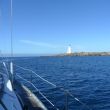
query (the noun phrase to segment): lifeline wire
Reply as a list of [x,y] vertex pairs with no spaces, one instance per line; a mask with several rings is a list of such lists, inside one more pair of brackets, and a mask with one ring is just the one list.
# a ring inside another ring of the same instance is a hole
[[[58,86],[50,82],[39,75],[35,72],[30,69],[27,69],[23,67],[19,66],[15,64],[14,63],[15,66],[22,69],[26,71],[29,71],[33,73],[38,77],[47,83],[56,88],[58,87]],[[90,107],[81,101],[68,91],[63,88],[60,88],[61,91],[62,89],[62,91],[67,93],[67,94],[73,98],[75,99],[73,100],[75,100],[84,106],[88,108],[88,110],[92,110]]]
[[[22,76],[18,75],[17,76],[26,82],[31,84],[39,93],[42,97],[54,107],[56,106],[46,97],[46,96],[42,94],[42,91],[41,93],[37,87],[36,89],[36,86],[32,83],[26,79],[21,77]],[[58,110],[58,108],[56,109]]]

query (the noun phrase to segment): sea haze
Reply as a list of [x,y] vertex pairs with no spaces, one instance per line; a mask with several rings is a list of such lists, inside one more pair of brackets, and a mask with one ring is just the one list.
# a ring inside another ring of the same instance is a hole
[[[42,77],[55,84],[58,86],[58,88],[55,89],[55,88],[49,85],[38,78],[32,76],[32,81],[40,91],[52,101],[59,109],[63,110],[65,102],[65,98],[63,92],[59,90],[59,87],[62,87],[69,90],[72,94],[84,103],[88,105],[92,110],[110,110],[110,57],[108,56],[86,56],[78,57],[80,56],[69,57],[65,56],[67,57],[31,57],[27,58],[23,57],[19,58],[14,58],[14,63],[23,67],[28,68],[34,71],[38,74],[42,76]],[[69,106],[69,110],[89,110],[84,106],[83,106],[70,97],[68,98],[69,102],[68,104]],[[18,74],[24,77],[29,80],[31,79],[31,73],[21,70],[15,67],[14,66],[16,74]],[[35,94],[38,95],[38,96],[49,109],[50,110],[55,110],[37,93]],[[25,83],[29,88],[33,90],[32,86],[28,86],[30,85]]]

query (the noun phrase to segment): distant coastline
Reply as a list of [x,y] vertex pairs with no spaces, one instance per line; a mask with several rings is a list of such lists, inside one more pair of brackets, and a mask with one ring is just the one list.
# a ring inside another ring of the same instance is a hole
[[[67,56],[110,56],[110,52],[75,52],[73,53],[69,53],[71,54],[66,53],[56,54],[14,54],[13,57],[40,57],[45,56],[43,57],[47,56],[45,57],[50,57],[54,56],[52,57],[58,56],[62,56],[60,57]],[[11,55],[9,54],[4,54],[1,56],[0,54],[0,57],[11,57]]]
[[110,52],[74,52],[76,53],[67,54],[67,53],[63,54],[59,54],[55,56],[110,56]]

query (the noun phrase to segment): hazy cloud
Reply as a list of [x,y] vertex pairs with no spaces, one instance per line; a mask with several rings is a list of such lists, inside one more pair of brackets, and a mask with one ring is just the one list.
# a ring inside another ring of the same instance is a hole
[[63,46],[54,45],[49,43],[40,42],[28,40],[20,40],[20,42],[31,45],[36,46],[44,47],[53,48],[58,48]]

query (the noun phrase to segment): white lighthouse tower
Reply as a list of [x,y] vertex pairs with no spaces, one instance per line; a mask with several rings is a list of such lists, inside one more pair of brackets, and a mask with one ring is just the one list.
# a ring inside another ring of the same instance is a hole
[[67,49],[67,54],[72,54],[72,49],[70,44]]

